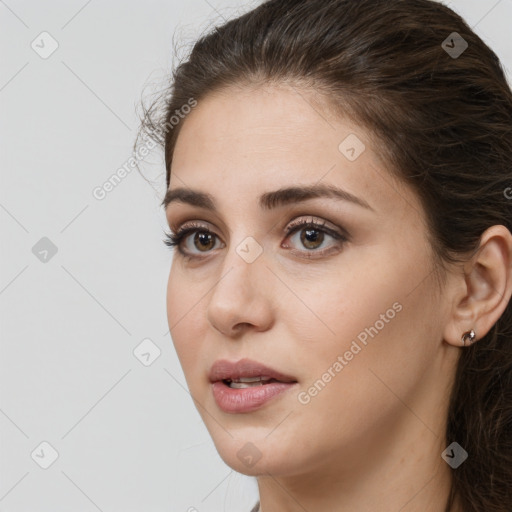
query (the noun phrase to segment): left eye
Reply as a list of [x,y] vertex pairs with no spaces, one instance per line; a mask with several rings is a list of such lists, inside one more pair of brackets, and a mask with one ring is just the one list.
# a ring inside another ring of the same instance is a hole
[[[323,254],[327,251],[317,251],[321,247],[327,236],[341,243],[347,241],[347,237],[327,227],[323,224],[319,224],[314,222],[301,222],[300,224],[292,227],[288,230],[288,236],[291,240],[299,238],[295,241],[307,249],[306,253],[316,252],[317,253]],[[299,250],[298,253],[304,254],[304,251]],[[341,245],[338,243],[330,245],[332,246]],[[305,255],[305,257],[313,257],[309,254]]]
[[[178,230],[176,234],[172,233],[165,233],[165,237],[164,244],[170,247],[171,249],[176,246],[181,254],[184,255],[188,254],[189,250],[188,249],[184,250],[182,247],[192,233],[194,236],[193,240],[194,246],[198,242],[208,249],[208,246],[214,243],[216,235],[207,228],[198,226],[199,227],[187,227]],[[199,251],[202,252],[209,252],[207,251]]]
[[319,248],[321,244],[325,241],[325,235],[330,236],[327,232],[316,227],[313,224],[312,226],[293,229],[291,232],[293,235],[290,239],[296,238],[299,234],[300,243],[305,247],[310,250]]

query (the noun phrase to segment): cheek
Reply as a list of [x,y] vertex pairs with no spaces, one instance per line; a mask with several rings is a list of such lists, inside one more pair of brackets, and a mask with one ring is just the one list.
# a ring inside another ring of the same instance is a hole
[[296,280],[294,284],[294,294],[281,302],[280,310],[285,317],[285,321],[294,331],[293,340],[308,343],[313,340],[318,344],[318,348],[327,352],[348,350],[352,340],[359,335],[362,342],[369,336],[366,330],[377,324],[377,331],[386,331],[399,315],[397,311],[406,299],[406,294],[411,290],[404,284],[409,282],[404,265],[391,264],[383,251],[376,258],[374,254],[363,255],[360,251],[357,255],[349,257],[308,279]]
[[200,300],[204,293],[199,287],[195,286],[184,277],[180,270],[173,266],[170,272],[167,287],[167,318],[173,344],[186,377],[190,374],[195,365],[199,363],[200,359],[199,355],[203,354],[203,340],[205,340],[204,303]]
[[[380,263],[375,260],[368,266],[364,260],[356,267],[361,271],[357,273],[340,272],[328,280],[322,280],[314,291],[308,289],[309,305],[320,319],[305,311],[299,315],[295,314],[296,322],[291,322],[293,311],[288,309],[288,324],[294,326],[292,336],[297,343],[297,367],[304,369],[302,408],[298,411],[310,425],[312,430],[317,429],[327,434],[326,440],[345,435],[351,438],[363,437],[383,426],[404,408],[401,399],[408,403],[422,380],[425,369],[435,356],[435,338],[437,334],[432,328],[438,313],[432,299],[433,278],[427,279],[416,271],[422,260],[421,254],[406,261],[382,256]],[[324,443],[319,435],[318,442]]]

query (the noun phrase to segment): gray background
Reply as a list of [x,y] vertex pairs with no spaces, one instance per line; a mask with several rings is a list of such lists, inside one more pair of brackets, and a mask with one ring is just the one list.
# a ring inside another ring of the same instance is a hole
[[[258,2],[231,0],[65,1],[0,1],[0,39],[2,54],[0,73],[0,137],[1,159],[0,222],[2,239],[0,277],[0,512],[55,511],[191,511],[248,511],[257,499],[256,480],[234,472],[222,462],[191,400],[168,331],[164,297],[172,253],[161,242],[166,223],[160,204],[165,189],[162,155],[155,149],[144,161],[145,180],[134,169],[102,200],[96,199],[92,191],[110,178],[129,158],[138,123],[136,108],[143,92],[163,81],[171,66],[173,33],[184,49],[209,26],[243,12]],[[461,0],[448,2],[497,53],[512,77],[512,47],[510,39],[512,0]],[[33,41],[48,52],[52,41],[38,37],[45,30],[58,44],[57,50],[45,59],[31,47]],[[51,449],[41,443],[48,442],[59,455],[47,469],[40,466],[52,462]],[[137,359],[133,351],[145,340],[141,352],[150,354]]]

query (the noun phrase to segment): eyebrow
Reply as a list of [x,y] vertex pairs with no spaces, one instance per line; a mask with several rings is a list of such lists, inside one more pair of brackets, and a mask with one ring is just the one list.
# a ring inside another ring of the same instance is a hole
[[[267,210],[293,203],[301,202],[316,198],[331,198],[350,202],[370,210],[375,211],[368,202],[344,190],[329,184],[316,184],[314,185],[282,188],[275,191],[267,192],[261,195],[259,199],[259,204],[260,208]],[[184,203],[211,211],[217,211],[216,201],[211,194],[188,188],[177,188],[172,190],[167,191],[161,204],[166,210],[168,205],[174,202],[179,202]]]

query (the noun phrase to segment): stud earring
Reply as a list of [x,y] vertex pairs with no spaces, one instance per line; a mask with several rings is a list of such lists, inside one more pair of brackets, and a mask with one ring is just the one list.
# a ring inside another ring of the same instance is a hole
[[470,340],[468,345],[471,345],[475,339],[476,337],[475,331],[472,328],[471,330],[466,332],[462,335],[461,339],[463,346],[466,346],[466,341]]

